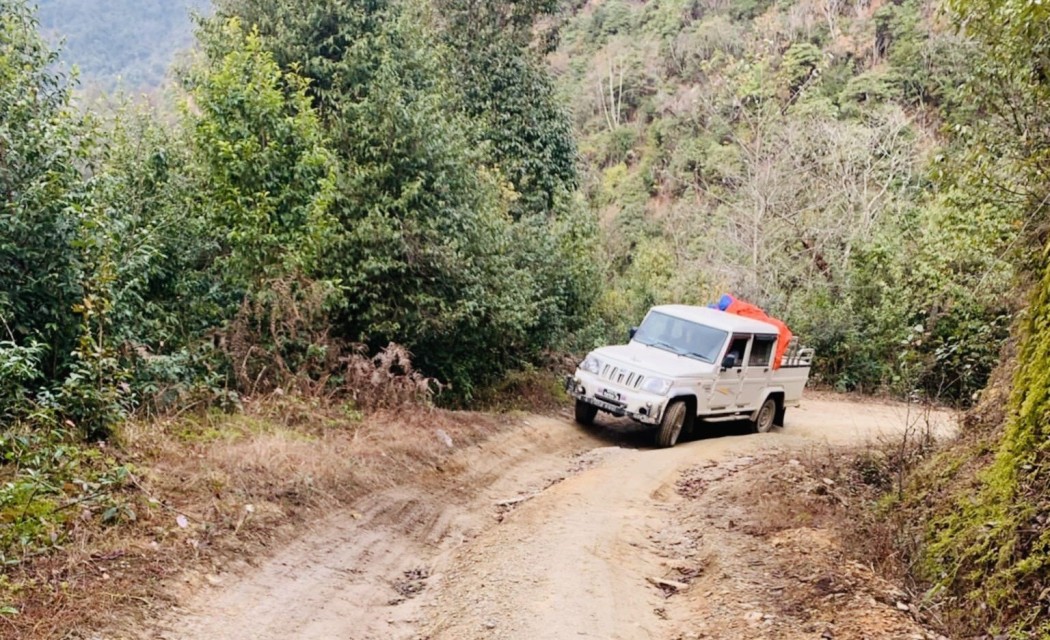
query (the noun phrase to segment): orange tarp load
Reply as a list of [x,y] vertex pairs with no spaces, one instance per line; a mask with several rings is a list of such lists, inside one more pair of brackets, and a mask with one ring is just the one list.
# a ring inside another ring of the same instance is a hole
[[738,299],[727,294],[721,297],[718,303],[714,307],[727,312],[772,324],[778,328],[778,339],[773,368],[776,369],[780,368],[784,354],[788,348],[793,335],[785,323],[778,319],[771,317],[756,305]]

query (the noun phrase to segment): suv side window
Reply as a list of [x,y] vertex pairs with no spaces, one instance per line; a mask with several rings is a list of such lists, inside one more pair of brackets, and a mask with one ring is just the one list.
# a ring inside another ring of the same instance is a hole
[[750,336],[735,336],[733,337],[726,355],[735,355],[736,364],[734,368],[743,366],[744,362],[744,358],[750,338]]
[[766,367],[770,364],[776,343],[777,339],[775,336],[755,336],[748,362],[748,367]]

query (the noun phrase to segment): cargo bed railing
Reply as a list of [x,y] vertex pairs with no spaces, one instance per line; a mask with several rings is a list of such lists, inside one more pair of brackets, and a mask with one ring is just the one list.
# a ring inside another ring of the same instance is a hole
[[807,367],[811,366],[814,355],[814,349],[801,346],[797,337],[793,337],[789,343],[788,347],[783,356],[781,362],[781,367]]

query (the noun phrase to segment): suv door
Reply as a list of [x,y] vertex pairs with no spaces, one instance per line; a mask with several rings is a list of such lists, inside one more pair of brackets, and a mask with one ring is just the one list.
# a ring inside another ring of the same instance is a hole
[[725,411],[736,411],[738,405],[744,378],[745,360],[751,340],[751,335],[734,334],[731,338],[722,359],[731,354],[735,356],[736,364],[731,368],[721,370],[710,398],[709,408],[712,412]]
[[777,335],[756,335],[753,339],[744,368],[741,390],[736,403],[743,408],[750,410],[756,409],[763,400],[762,394],[768,386],[772,370],[772,360],[775,350]]

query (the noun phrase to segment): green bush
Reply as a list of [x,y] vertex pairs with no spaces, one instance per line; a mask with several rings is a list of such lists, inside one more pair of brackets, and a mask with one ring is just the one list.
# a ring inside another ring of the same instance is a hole
[[0,567],[16,564],[28,556],[36,555],[67,542],[81,521],[89,518],[107,525],[136,518],[134,500],[122,494],[128,483],[130,468],[105,455],[102,449],[79,444],[79,435],[58,427],[53,413],[41,409],[32,414],[28,423],[16,423],[0,433],[0,464],[5,470],[5,480],[0,485]]
[[0,341],[0,408],[0,422],[4,423],[19,418],[31,408],[31,401],[42,376],[41,360],[45,353],[44,345],[34,342],[27,346],[20,346],[10,341]]
[[780,64],[780,73],[789,91],[793,94],[797,92],[813,78],[819,74],[824,64],[824,55],[819,48],[808,42],[794,43],[784,54]]
[[90,188],[79,169],[87,160],[93,135],[89,124],[69,104],[69,79],[55,72],[57,57],[38,35],[36,19],[20,0],[0,0],[0,149],[4,149],[0,183],[0,192],[5,194],[0,206],[0,337],[22,347],[47,350],[34,360],[41,370],[38,382],[63,377],[79,334],[79,319],[72,309],[82,296],[82,266],[74,246],[78,232],[78,216],[90,203]]

